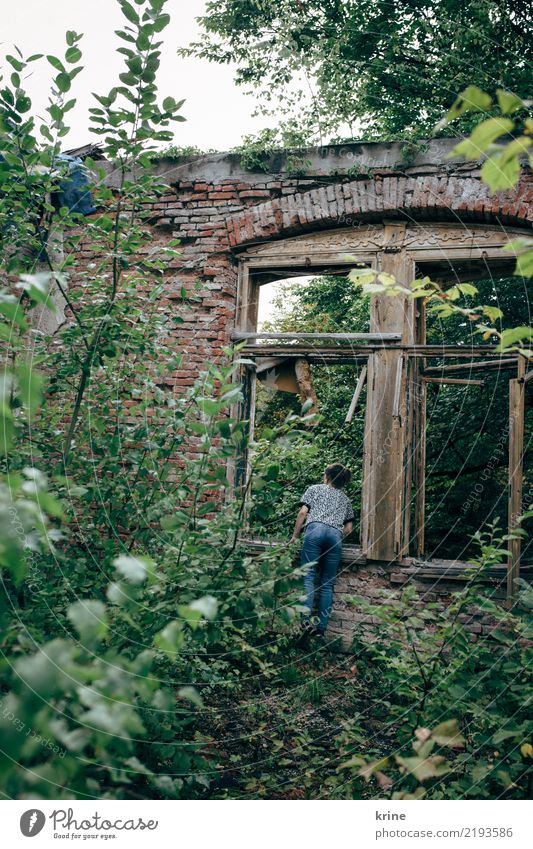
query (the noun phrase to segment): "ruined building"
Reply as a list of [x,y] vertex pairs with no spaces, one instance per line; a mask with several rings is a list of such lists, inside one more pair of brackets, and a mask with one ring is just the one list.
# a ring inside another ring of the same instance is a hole
[[[151,205],[154,240],[181,239],[181,256],[169,264],[166,277],[165,309],[176,310],[182,288],[203,282],[199,303],[179,327],[179,345],[186,357],[174,376],[174,387],[190,385],[205,361],[220,357],[223,347],[237,339],[246,341],[245,353],[260,369],[267,358],[286,363],[293,358],[307,362],[352,362],[366,365],[367,396],[360,548],[346,548],[343,571],[338,580],[331,629],[347,637],[357,615],[343,600],[356,592],[372,596],[380,587],[392,590],[411,581],[424,599],[437,599],[461,584],[461,563],[424,561],[425,385],[431,379],[461,380],[462,369],[505,368],[511,381],[509,514],[512,523],[521,506],[521,473],[526,362],[514,355],[503,358],[490,346],[426,346],[424,311],[417,301],[378,295],[372,301],[370,334],[347,340],[321,338],[256,340],[259,286],[297,272],[302,274],[351,268],[356,262],[391,274],[404,284],[423,274],[444,281],[513,273],[515,257],[503,248],[512,235],[530,233],[533,216],[533,175],[524,173],[516,189],[493,193],[480,181],[478,165],[447,157],[456,141],[441,138],[424,144],[410,161],[405,161],[400,143],[349,144],[303,152],[300,171],[289,171],[286,154],[273,156],[265,171],[252,172],[243,168],[237,154],[208,155],[176,161],[162,160],[155,167],[171,188]],[[249,366],[243,376],[247,396],[239,414],[253,423],[256,370]],[[511,595],[520,564],[519,542],[512,546],[507,576],[502,570],[494,574]],[[235,486],[245,467],[245,458],[234,469]],[[472,620],[472,631],[481,630],[483,622]],[[441,359],[437,378],[436,357]],[[442,359],[447,370],[442,378]]]

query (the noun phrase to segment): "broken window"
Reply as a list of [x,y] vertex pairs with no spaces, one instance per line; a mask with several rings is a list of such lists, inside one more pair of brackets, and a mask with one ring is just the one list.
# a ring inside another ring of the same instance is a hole
[[[509,236],[499,228],[428,222],[424,224],[395,220],[338,231],[318,233],[249,248],[240,263],[236,329],[233,338],[244,343],[244,354],[254,362],[244,373],[245,399],[240,412],[258,438],[268,418],[299,408],[302,398],[310,398],[322,416],[325,410],[329,415],[328,442],[319,439],[321,424],[311,427],[298,455],[305,469],[323,468],[347,446],[348,462],[360,487],[360,536],[363,555],[372,560],[403,563],[405,557],[457,556],[469,535],[468,522],[449,523],[450,511],[456,509],[465,466],[453,470],[452,481],[443,462],[460,462],[465,450],[472,477],[489,463],[495,433],[501,438],[502,421],[508,420],[509,451],[490,482],[500,487],[485,515],[477,514],[478,524],[493,517],[500,502],[512,529],[523,507],[522,471],[525,398],[532,384],[524,357],[503,355],[458,319],[439,324],[420,301],[380,294],[365,302],[349,285],[346,272],[357,264],[375,268],[407,284],[414,277],[427,275],[440,282],[478,281],[481,303],[502,297],[492,284],[512,273],[513,261],[504,249]],[[518,294],[521,283],[512,277],[511,305],[522,310],[519,317],[507,309],[511,324],[529,323],[528,298]],[[308,482],[294,468],[287,470],[286,499],[294,506]],[[519,565],[520,540],[509,543],[508,589],[511,594]],[[467,431],[487,404],[487,393],[494,393],[493,416],[485,416],[486,430]],[[276,283],[283,314],[273,323],[264,304],[276,302],[268,287]],[[234,475],[237,485],[245,479],[247,461],[242,457]],[[273,537],[280,512],[263,517]],[[505,380],[508,392],[498,390]]]

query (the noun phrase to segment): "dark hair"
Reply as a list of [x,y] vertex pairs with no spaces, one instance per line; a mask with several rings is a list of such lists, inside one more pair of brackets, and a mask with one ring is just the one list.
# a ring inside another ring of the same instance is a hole
[[327,479],[335,488],[342,489],[351,481],[351,471],[346,467],[339,463],[334,463],[327,466],[325,470],[325,475]]

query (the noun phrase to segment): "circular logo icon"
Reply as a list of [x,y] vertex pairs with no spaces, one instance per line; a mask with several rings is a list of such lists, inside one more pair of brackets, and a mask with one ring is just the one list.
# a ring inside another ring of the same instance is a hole
[[30,809],[23,813],[20,819],[20,829],[23,835],[27,837],[32,837],[40,833],[45,824],[46,818],[44,813],[38,809]]

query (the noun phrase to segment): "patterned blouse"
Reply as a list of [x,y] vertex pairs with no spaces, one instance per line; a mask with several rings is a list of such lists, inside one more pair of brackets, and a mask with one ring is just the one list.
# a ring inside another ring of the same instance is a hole
[[334,527],[342,531],[344,525],[353,520],[354,516],[351,504],[346,494],[341,490],[325,484],[319,484],[308,487],[300,500],[300,505],[306,505],[309,509],[307,523],[318,522]]

